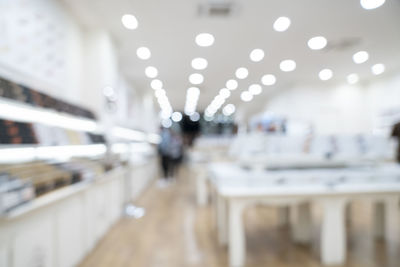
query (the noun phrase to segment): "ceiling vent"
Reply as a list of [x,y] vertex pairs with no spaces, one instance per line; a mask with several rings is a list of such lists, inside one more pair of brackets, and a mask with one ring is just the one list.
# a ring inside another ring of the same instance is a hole
[[236,6],[233,1],[227,0],[213,0],[211,1],[206,2],[198,4],[198,15],[201,17],[230,17],[235,11],[235,6]]

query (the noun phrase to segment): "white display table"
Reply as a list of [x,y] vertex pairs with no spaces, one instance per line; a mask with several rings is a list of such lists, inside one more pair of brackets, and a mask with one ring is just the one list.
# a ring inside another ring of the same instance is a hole
[[398,239],[400,231],[400,217],[398,205],[400,197],[400,167],[395,165],[387,165],[368,168],[310,169],[283,171],[251,171],[243,169],[234,164],[213,164],[210,168],[210,179],[217,196],[218,224],[220,241],[227,241],[229,246],[229,261],[231,267],[245,266],[245,238],[242,215],[245,208],[258,203],[277,206],[295,206],[294,215],[297,220],[293,230],[295,240],[306,244],[310,239],[311,218],[309,204],[320,204],[322,208],[321,251],[321,260],[323,264],[330,265],[342,264],[346,259],[345,206],[351,199],[362,198],[373,204],[377,202],[385,204],[385,237]]

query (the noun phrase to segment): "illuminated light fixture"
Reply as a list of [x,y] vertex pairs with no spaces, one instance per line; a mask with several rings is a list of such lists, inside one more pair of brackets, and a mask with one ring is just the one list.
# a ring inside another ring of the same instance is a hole
[[204,120],[208,122],[212,121],[214,118],[212,113],[212,115],[208,114],[209,115],[204,115]]
[[276,82],[276,77],[274,75],[270,74],[267,74],[265,75],[261,78],[262,85],[263,84],[267,86],[270,86],[275,84]]
[[137,55],[139,59],[146,60],[150,58],[151,56],[151,52],[149,48],[145,47],[139,47],[136,52]]
[[353,61],[357,64],[361,64],[365,62],[369,59],[369,54],[365,51],[360,51],[356,53],[353,56]]
[[317,36],[310,39],[309,38],[308,44],[309,48],[313,50],[320,50],[324,48],[327,44],[327,39],[325,37],[321,36]]
[[167,110],[163,109],[160,111],[160,118],[164,119],[168,119],[170,118],[172,114],[171,110]]
[[189,79],[190,83],[194,84],[195,85],[202,84],[204,80],[204,79],[203,75],[198,73],[194,73],[189,76]]
[[258,84],[253,84],[249,86],[248,91],[253,95],[257,95],[261,94],[262,90],[262,87]]
[[380,63],[378,64],[376,64],[371,67],[371,70],[374,75],[378,75],[382,74],[385,70],[385,65]]
[[237,89],[238,85],[238,82],[235,80],[231,79],[226,82],[226,86],[229,90],[233,90]]
[[138,26],[138,22],[135,16],[134,16],[130,14],[126,14],[122,16],[121,20],[124,27],[130,30],[133,30],[137,28]]
[[190,120],[196,122],[200,120],[200,116],[198,112],[194,112],[194,113],[190,115]]
[[231,93],[229,89],[225,88],[224,88],[219,91],[219,95],[226,99],[230,97]]
[[287,17],[280,17],[274,22],[273,27],[276,30],[274,31],[282,32],[286,31],[289,27],[291,23],[290,19]]
[[223,113],[225,116],[229,116],[233,114],[235,111],[235,106],[233,104],[230,104],[226,105],[223,109]]
[[197,35],[195,39],[197,45],[201,46],[202,47],[208,47],[214,44],[215,39],[213,35],[209,33],[201,33]]
[[235,74],[238,79],[243,79],[247,78],[249,73],[247,69],[243,67],[239,68],[238,68],[235,73]]
[[206,69],[208,65],[208,61],[206,59],[202,58],[196,58],[192,60],[191,65],[194,69],[198,70],[202,70]]
[[285,60],[281,61],[280,65],[280,69],[285,72],[289,72],[295,70],[296,68],[296,62],[293,60],[287,59],[289,60]]
[[247,91],[243,91],[245,92],[242,92],[240,96],[242,101],[247,102],[251,101],[253,99],[253,95],[249,92]]
[[324,69],[320,71],[319,74],[319,78],[324,81],[331,79],[333,77],[333,73],[332,70],[328,69]]
[[250,56],[250,60],[254,62],[258,62],[262,60],[263,59],[265,54],[263,50],[261,49],[255,49],[251,51]]
[[157,89],[156,91],[155,89],[155,94],[156,98],[165,97],[166,97],[166,91],[163,89]]
[[354,84],[358,82],[359,80],[359,76],[356,74],[354,73],[347,76],[347,82],[350,84]]
[[182,114],[179,112],[173,112],[171,117],[174,122],[178,122],[182,120]]
[[158,79],[154,79],[153,81],[152,79],[150,86],[151,84],[151,88],[155,90],[159,90],[162,89],[163,85],[162,81]]
[[191,87],[187,89],[187,94],[190,95],[197,95],[197,97],[200,93],[200,89],[196,87]]
[[157,68],[153,67],[154,66],[150,66],[146,68],[145,71],[145,75],[149,78],[153,78],[157,77],[158,73],[158,72]]
[[171,119],[167,118],[168,119],[163,119],[161,122],[162,126],[165,128],[170,128],[172,126],[172,122]]
[[381,6],[385,3],[385,0],[360,0],[360,3],[363,8],[367,10],[369,10],[377,8]]
[[115,137],[124,139],[128,140],[137,141],[146,141],[146,134],[143,132],[126,128],[120,127],[115,127],[111,129],[111,134]]

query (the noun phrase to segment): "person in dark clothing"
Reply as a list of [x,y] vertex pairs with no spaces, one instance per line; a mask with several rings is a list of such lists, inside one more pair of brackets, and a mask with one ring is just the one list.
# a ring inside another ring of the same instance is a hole
[[397,151],[397,162],[399,162],[400,164],[400,122],[396,123],[393,127],[393,128],[391,136],[397,139],[398,144]]

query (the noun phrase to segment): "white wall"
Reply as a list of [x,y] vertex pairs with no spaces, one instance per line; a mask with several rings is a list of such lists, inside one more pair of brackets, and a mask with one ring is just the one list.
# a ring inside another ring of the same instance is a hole
[[[295,88],[282,92],[271,99],[266,106],[264,110],[285,116],[290,119],[309,122],[313,124],[315,132],[323,134],[340,133],[367,133],[378,132],[387,134],[391,123],[396,120],[396,115],[400,121],[400,74],[382,78],[368,84],[358,84],[353,86],[345,85],[328,88],[321,85],[321,87],[301,87]],[[388,115],[391,111],[392,115]]]

